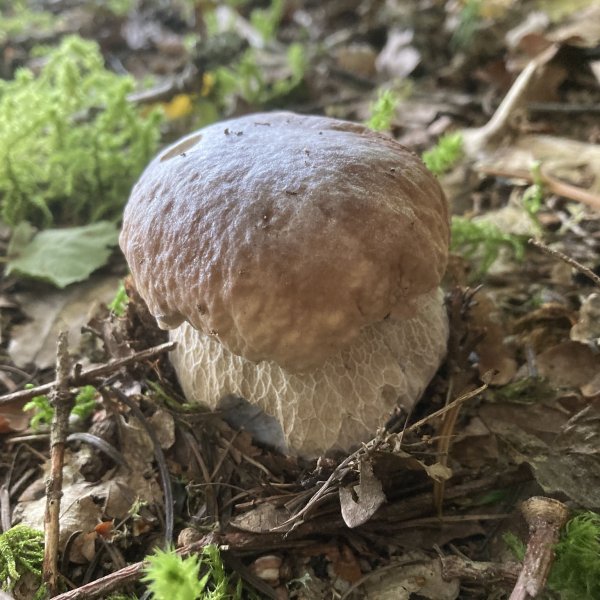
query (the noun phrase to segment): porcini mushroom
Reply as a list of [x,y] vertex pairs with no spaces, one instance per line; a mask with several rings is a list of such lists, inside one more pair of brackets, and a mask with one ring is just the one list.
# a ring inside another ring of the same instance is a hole
[[286,451],[309,456],[349,447],[371,437],[398,405],[409,411],[422,393],[446,352],[447,320],[439,284],[447,263],[449,226],[447,202],[438,183],[415,154],[388,137],[360,125],[334,119],[278,112],[251,115],[207,126],[170,146],[151,162],[135,186],[126,208],[120,242],[137,288],[162,327],[172,329],[171,338],[180,342],[171,357],[186,397],[215,409],[239,396],[276,421]]

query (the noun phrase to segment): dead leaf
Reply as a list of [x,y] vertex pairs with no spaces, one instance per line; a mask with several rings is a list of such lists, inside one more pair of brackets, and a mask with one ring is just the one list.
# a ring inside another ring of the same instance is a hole
[[376,573],[365,582],[364,586],[367,600],[410,600],[415,593],[420,597],[432,600],[454,600],[459,597],[460,583],[458,579],[447,581],[443,579],[440,559],[431,560],[424,554],[419,553],[422,560],[408,564],[399,565],[397,569],[383,569],[379,578]]
[[360,565],[354,553],[348,546],[343,544],[340,548],[336,545],[329,545],[325,547],[324,553],[327,559],[331,561],[333,571],[335,575],[348,582],[353,584],[360,580],[362,576]]
[[0,433],[19,432],[25,430],[29,425],[31,414],[23,411],[24,401],[18,401],[4,404],[0,408]]
[[550,494],[563,493],[578,504],[592,510],[600,510],[600,401],[597,400],[571,418],[546,452],[539,452],[527,460],[532,466],[536,480],[543,487],[545,492]]
[[251,510],[231,520],[230,524],[234,527],[241,530],[256,533],[266,533],[276,528],[281,526],[291,517],[291,513],[286,509],[281,507],[277,507],[270,503],[266,502]]
[[375,63],[378,72],[394,78],[403,79],[409,75],[417,67],[421,60],[421,56],[419,51],[411,45],[414,35],[411,30],[401,29],[395,29],[389,32],[386,44],[377,57]]
[[597,374],[600,370],[600,355],[596,354],[587,346],[578,342],[569,341],[556,345],[537,356],[536,362],[539,374],[548,380],[551,385],[558,388],[579,388],[589,383]]
[[360,464],[360,483],[355,486],[340,487],[339,492],[342,516],[346,524],[351,528],[357,527],[368,521],[371,517],[386,500],[380,480],[374,475],[372,463],[368,460],[363,460]]
[[56,358],[56,340],[60,330],[68,329],[70,347],[74,349],[79,346],[81,339],[81,329],[88,321],[98,303],[108,303],[114,298],[119,284],[119,279],[115,277],[95,277],[81,284],[74,284],[64,290],[47,292],[43,294],[30,292],[19,294],[17,298],[23,311],[29,319],[27,323],[13,327],[8,351],[11,358],[17,366],[22,367],[33,364],[41,370],[54,366]]
[[595,348],[600,347],[600,293],[592,293],[584,300],[580,309],[578,322],[571,328],[570,335],[571,340],[587,344]]
[[174,419],[171,413],[160,408],[147,420],[153,429],[163,449],[168,449],[172,447],[175,442],[175,424]]
[[492,464],[497,460],[499,455],[497,438],[479,417],[475,417],[470,420],[468,424],[459,431],[457,438],[454,442],[452,448],[452,455],[455,460],[464,467],[475,470],[481,468],[487,464]]
[[76,564],[86,564],[91,563],[96,553],[95,544],[98,535],[96,531],[89,531],[91,532],[82,533],[78,535],[70,546],[69,555],[69,561]]
[[477,296],[477,300],[471,308],[471,314],[474,326],[485,332],[485,336],[476,348],[479,356],[478,370],[481,375],[489,371],[495,372],[490,385],[503,385],[511,381],[517,371],[517,365],[514,355],[514,349],[507,346],[504,342],[508,334],[502,322],[501,314],[489,296],[481,292]]

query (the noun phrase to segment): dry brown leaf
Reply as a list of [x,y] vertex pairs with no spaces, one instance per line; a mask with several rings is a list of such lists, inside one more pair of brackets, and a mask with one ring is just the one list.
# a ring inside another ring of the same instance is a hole
[[386,500],[383,490],[381,482],[373,473],[373,466],[370,460],[363,460],[360,464],[360,481],[358,485],[352,486],[340,487],[339,492],[342,516],[346,524],[351,528],[357,527],[368,521],[371,517]]

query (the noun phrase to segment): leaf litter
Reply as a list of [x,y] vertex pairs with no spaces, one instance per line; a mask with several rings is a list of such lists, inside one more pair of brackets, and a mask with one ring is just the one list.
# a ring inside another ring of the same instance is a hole
[[[274,40],[266,40],[244,9],[221,9],[218,24],[224,34],[233,18],[263,71],[251,95],[235,89],[224,104],[210,104],[213,92],[205,71],[195,77],[195,91],[182,90],[188,109],[171,113],[173,138],[209,114],[237,114],[260,108],[257,102],[366,122],[380,85],[391,87],[399,99],[390,121],[391,134],[421,153],[445,132],[463,132],[467,158],[440,177],[456,214],[474,223],[487,221],[507,236],[523,236],[521,257],[503,248],[487,271],[478,271],[477,258],[453,254],[447,280],[451,335],[448,358],[407,423],[406,416],[390,421],[388,434],[374,432],[374,441],[348,457],[322,457],[317,463],[280,455],[181,398],[168,360],[155,358],[120,369],[108,380],[98,377],[98,407],[90,421],[77,425],[94,436],[91,443],[74,438],[67,449],[61,523],[62,574],[76,586],[116,572],[128,562],[139,560],[164,536],[164,487],[157,473],[153,443],[130,410],[104,387],[113,386],[137,404],[165,453],[177,521],[227,547],[234,570],[268,597],[291,598],[486,598],[507,595],[512,581],[502,532],[523,525],[517,512],[519,501],[538,493],[566,501],[572,509],[600,510],[598,299],[591,281],[570,266],[527,245],[527,237],[541,235],[548,245],[597,272],[600,241],[597,199],[600,187],[599,133],[591,106],[598,101],[598,65],[587,51],[598,44],[598,13],[593,6],[557,17],[540,2],[542,16],[512,2],[496,3],[474,19],[465,9],[471,3],[361,3],[334,1],[325,6],[287,7]],[[90,321],[88,310],[92,298],[108,304],[118,278],[76,283],[72,270],[57,284],[68,286],[60,294],[40,283],[34,288],[16,277],[18,263],[2,287],[6,392],[20,387],[23,377],[7,367],[24,368],[34,383],[52,380],[57,321],[66,321],[72,331],[71,349],[80,362],[104,364],[165,340],[134,295],[123,318],[99,309]],[[151,73],[169,85],[189,59],[184,38],[190,26],[184,13],[170,20],[160,12],[134,10],[113,22],[115,37],[104,42],[137,77]],[[14,416],[12,432],[3,434],[3,471],[8,498],[1,501],[13,518],[42,528],[48,433],[30,431]],[[300,84],[274,88],[274,81],[292,72],[283,60],[285,44],[301,39],[311,59]],[[442,555],[496,565],[507,577],[475,579],[465,568],[445,581]],[[533,216],[524,209],[524,193],[536,180],[534,166],[538,163],[544,200]],[[80,12],[75,27],[89,30],[95,8]],[[95,438],[103,439],[125,462],[112,460]],[[260,560],[275,556],[268,582]],[[77,331],[84,325],[89,338],[81,347]],[[97,533],[98,523],[112,523],[105,537]],[[332,52],[330,57],[314,51],[317,42]],[[107,229],[106,245],[115,241]]]

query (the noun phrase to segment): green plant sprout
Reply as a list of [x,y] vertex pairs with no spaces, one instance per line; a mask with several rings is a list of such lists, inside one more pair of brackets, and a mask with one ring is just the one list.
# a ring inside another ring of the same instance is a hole
[[265,42],[274,39],[284,13],[285,4],[284,0],[271,0],[270,6],[265,9],[257,8],[253,10],[250,15],[250,22],[260,34]]
[[[1,589],[6,592],[12,592],[17,582],[27,572],[33,574],[37,580],[41,584],[42,567],[44,552],[44,533],[22,524],[13,527],[0,535],[0,573]],[[33,600],[41,599],[45,594],[45,587],[40,585]]]
[[[555,559],[550,572],[547,584],[548,590],[555,592],[561,600],[598,600],[600,596],[600,514],[589,511],[577,515],[568,521],[555,548]],[[511,533],[507,533],[502,538],[518,560],[523,560],[526,547],[518,537]]]
[[235,67],[220,67],[214,71],[216,81],[215,85],[216,93],[221,99],[232,94],[237,94],[242,97],[245,102],[255,106],[262,106],[271,104],[293,92],[303,81],[307,65],[307,61],[304,48],[301,44],[295,43],[288,47],[286,56],[289,75],[281,78],[271,83],[266,80],[264,73],[264,68],[258,63],[255,50],[251,48],[245,51]]
[[457,164],[464,157],[463,144],[463,138],[461,132],[455,132],[442,135],[436,145],[432,148],[424,152],[422,156],[423,161],[429,170],[434,174],[438,176],[447,172]]
[[473,259],[479,264],[475,276],[485,275],[491,266],[498,258],[502,247],[511,250],[515,258],[520,261],[524,258],[526,241],[520,236],[505,233],[492,223],[484,221],[473,221],[463,217],[453,216],[451,226],[451,248],[466,258]]
[[112,301],[108,304],[108,308],[112,313],[118,317],[123,317],[125,313],[129,300],[123,281],[121,280],[117,291]]
[[544,193],[543,180],[541,174],[541,162],[535,161],[531,168],[533,180],[533,184],[524,191],[522,198],[522,203],[525,211],[531,220],[538,233],[541,232],[541,225],[538,216],[538,214],[543,204],[544,198]]
[[377,100],[369,106],[371,115],[366,124],[369,128],[375,131],[389,131],[399,103],[400,99],[396,93],[389,89],[379,91]]
[[[34,414],[30,421],[30,426],[34,429],[38,429],[50,426],[54,414],[54,410],[47,395],[34,396],[23,408],[24,411],[34,410]],[[87,419],[91,415],[94,410],[96,405],[95,398],[97,392],[93,386],[88,385],[82,387],[76,397],[74,405],[71,414],[76,416],[83,420]],[[31,384],[27,387],[34,387]]]
[[172,549],[166,550],[156,549],[153,555],[147,558],[148,563],[142,581],[146,583],[150,592],[155,600],[241,600],[243,590],[241,578],[234,587],[225,570],[220,554],[219,549],[215,544],[204,547],[200,555],[191,555],[186,558],[180,556]]
[[13,226],[25,220],[37,226],[47,227],[53,224],[74,225],[119,218],[131,185],[155,151],[158,142],[160,115],[156,110],[144,116],[126,99],[135,84],[131,78],[117,75],[106,70],[98,46],[77,36],[66,36],[57,48],[46,50],[45,63],[38,77],[29,69],[20,69],[12,81],[0,81],[0,216],[5,223]]
[[56,16],[49,12],[37,9],[30,8],[25,0],[0,0],[0,13],[2,17],[0,20],[0,43],[4,43],[12,37],[23,33],[27,31],[48,32],[56,25],[59,20]]

